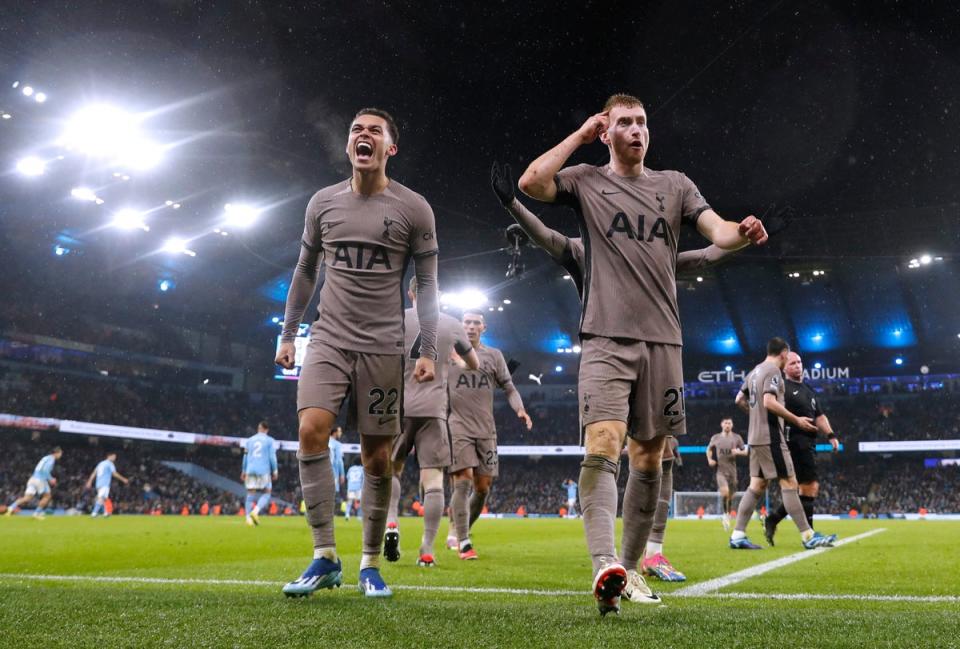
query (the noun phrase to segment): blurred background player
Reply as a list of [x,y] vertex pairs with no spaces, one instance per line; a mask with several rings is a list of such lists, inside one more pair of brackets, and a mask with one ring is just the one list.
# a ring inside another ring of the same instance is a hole
[[346,500],[345,519],[349,520],[355,506],[358,518],[361,516],[360,504],[365,475],[361,460],[358,457],[347,471],[346,478],[347,498]]
[[653,576],[662,581],[673,582],[681,582],[686,580],[685,575],[673,567],[671,563],[663,553],[664,540],[673,490],[673,466],[682,466],[682,460],[679,450],[679,443],[676,437],[668,436],[661,465],[661,479],[660,490],[652,528],[645,547],[644,556],[641,566],[644,573]]
[[[801,357],[796,352],[790,351],[785,369],[785,408],[795,415],[812,419],[819,433],[825,434],[834,452],[838,451],[839,443],[814,391],[803,382],[803,366]],[[795,467],[800,497],[808,523],[813,528],[814,502],[819,492],[819,485],[815,459],[816,447],[816,432],[810,433],[788,425],[784,428],[788,446]],[[764,522],[765,536],[769,544],[773,546],[777,524],[788,515],[782,502],[778,509],[767,516]]]
[[23,496],[12,503],[4,514],[10,516],[23,505],[30,502],[36,497],[40,499],[33,515],[36,518],[41,519],[45,517],[44,510],[52,497],[51,487],[56,486],[57,482],[52,473],[55,463],[63,456],[61,447],[55,447],[50,454],[43,457],[36,466],[32,475],[29,479]]
[[[500,350],[482,344],[481,337],[486,328],[483,314],[467,310],[463,315],[462,323],[468,338],[479,360],[479,369],[462,368],[455,364],[450,365],[449,384],[450,406],[449,425],[452,448],[452,462],[450,467],[453,483],[451,510],[458,542],[459,557],[464,560],[478,559],[469,535],[471,527],[483,510],[493,480],[498,474],[498,460],[495,422],[493,409],[494,387],[503,390],[510,406],[528,430],[532,429],[532,421],[525,410],[521,396],[514,385],[505,358]],[[472,485],[474,493],[467,499]]]
[[342,583],[342,565],[337,555],[334,524],[335,490],[329,452],[329,435],[345,402],[349,421],[359,431],[364,477],[361,498],[364,511],[358,585],[365,597],[389,597],[393,594],[380,573],[380,558],[392,486],[391,453],[394,438],[400,433],[404,358],[402,285],[406,268],[412,257],[419,289],[418,310],[422,344],[413,374],[418,382],[432,381],[435,373],[436,329],[439,312],[437,289],[437,241],[433,211],[425,199],[386,174],[387,161],[398,152],[399,131],[391,114],[377,108],[360,109],[350,124],[346,148],[352,171],[350,177],[318,191],[307,205],[299,259],[288,291],[283,330],[276,360],[281,367],[293,368],[296,355],[294,343],[302,317],[315,291],[321,260],[326,271],[297,390],[300,479],[313,539],[313,560],[301,576],[283,587],[285,596],[306,596],[321,588],[332,588]]
[[721,420],[721,433],[714,434],[711,438],[706,450],[707,461],[709,466],[716,469],[716,480],[718,491],[722,499],[722,523],[725,531],[729,531],[730,523],[729,513],[732,509],[732,505],[738,486],[738,477],[736,461],[737,457],[749,455],[741,436],[733,432],[734,425],[732,419],[728,417]]
[[105,509],[105,502],[109,497],[111,484],[114,477],[125,484],[129,484],[129,479],[117,472],[115,464],[117,457],[116,452],[110,452],[102,462],[98,463],[86,482],[85,488],[90,489],[95,480],[96,492],[96,500],[91,512],[91,517],[97,517],[98,515],[109,516]]
[[567,508],[567,518],[577,518],[577,509],[576,511],[578,486],[576,482],[572,479],[568,479],[563,482],[562,487],[566,490]]
[[257,426],[257,433],[244,442],[245,453],[243,459],[241,478],[247,490],[245,505],[247,526],[259,526],[259,513],[268,509],[272,490],[272,481],[278,479],[277,447],[274,438],[269,435],[269,424],[262,420]]
[[804,548],[809,549],[831,545],[837,537],[823,535],[813,530],[806,519],[798,493],[798,487],[790,454],[783,435],[782,423],[786,420],[792,427],[814,433],[817,429],[810,418],[793,415],[784,406],[784,382],[781,373],[786,363],[790,347],[782,338],[774,337],[767,343],[767,357],[748,374],[736,398],[736,404],[748,413],[750,418],[748,435],[751,482],[740,503],[735,528],[729,540],[730,549],[762,549],[747,538],[745,530],[770,480],[777,479],[780,485],[784,505],[799,530]]
[[413,376],[413,363],[420,355],[420,329],[416,311],[417,291],[416,277],[409,281],[408,295],[414,307],[405,310],[405,348],[411,361],[405,364],[404,389],[404,405],[401,434],[394,440],[393,455],[393,484],[386,532],[384,540],[384,556],[389,561],[398,561],[400,557],[398,514],[402,487],[401,478],[406,458],[411,452],[415,452],[420,471],[419,488],[422,495],[424,526],[417,563],[421,567],[435,566],[434,543],[444,508],[443,471],[449,466],[451,457],[449,429],[447,423],[448,406],[447,383],[449,362],[453,354],[469,369],[476,370],[479,366],[479,360],[460,322],[451,316],[441,313],[438,321],[436,378],[428,383],[418,383]]
[[338,496],[341,488],[345,483],[345,470],[343,454],[343,446],[341,440],[343,433],[342,427],[338,426],[331,432],[329,443],[330,458],[333,470],[335,492]]

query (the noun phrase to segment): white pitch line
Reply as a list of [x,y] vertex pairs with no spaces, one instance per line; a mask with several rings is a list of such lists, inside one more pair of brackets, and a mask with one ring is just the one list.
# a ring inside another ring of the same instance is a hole
[[[824,547],[811,550],[807,550],[761,564],[717,578],[686,587],[674,592],[672,596],[701,596],[707,594],[790,564],[817,556],[833,548]],[[878,528],[861,534],[838,541],[833,547],[839,547],[884,532],[886,528]],[[753,552],[748,549],[744,552]]]
[[[217,586],[228,585],[280,587],[284,582],[257,580],[176,578],[117,576],[28,574],[16,573],[0,573],[0,581],[52,581],[173,585],[210,585]],[[726,593],[713,592],[700,594],[686,594],[681,591],[666,594],[666,598],[679,597],[686,599],[737,599],[742,600],[765,599],[794,600],[841,600],[932,603],[941,602],[960,603],[960,596],[948,595],[935,596],[831,594],[813,593],[746,593],[742,592]],[[392,585],[395,590],[471,594],[489,594],[526,595],[544,597],[589,597],[590,591],[518,589],[485,587],[410,585]]]

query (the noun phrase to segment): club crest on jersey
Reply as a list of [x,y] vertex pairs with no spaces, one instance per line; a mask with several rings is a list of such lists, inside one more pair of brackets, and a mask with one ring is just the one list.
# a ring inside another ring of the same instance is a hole
[[666,197],[658,193],[655,196],[655,197],[657,201],[661,212],[665,212],[666,211],[664,203]]
[[335,267],[344,266],[351,269],[362,269],[371,270],[378,266],[382,266],[386,270],[392,269],[387,249],[381,245],[366,245],[362,243],[341,243],[336,247],[331,265]]
[[618,212],[613,217],[610,225],[606,233],[607,238],[613,238],[619,235],[625,235],[632,240],[651,242],[656,238],[661,239],[665,245],[669,245],[668,239],[669,227],[666,220],[662,217],[657,217],[647,234],[645,228],[645,214],[637,215],[636,228],[624,212]]
[[390,226],[396,222],[388,217],[384,217],[383,223],[385,228],[382,237],[385,238],[390,238]]
[[475,389],[484,388],[490,388],[490,383],[486,373],[461,373],[457,381],[456,388],[466,387]]

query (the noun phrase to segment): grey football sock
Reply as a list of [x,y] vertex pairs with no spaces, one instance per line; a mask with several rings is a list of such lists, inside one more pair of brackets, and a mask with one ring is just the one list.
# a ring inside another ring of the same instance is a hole
[[392,476],[376,476],[364,471],[364,481],[361,493],[361,507],[363,514],[363,554],[379,556],[382,546],[383,538],[386,526],[387,514],[392,488]]
[[673,459],[663,461],[659,496],[651,530],[648,538],[648,542],[663,543],[664,539],[673,487],[672,471],[673,465]]
[[468,497],[469,492],[472,485],[469,480],[457,480],[455,482],[451,505],[454,513],[454,524],[458,541],[461,542],[469,538],[469,520]]
[[595,575],[605,563],[617,562],[614,538],[618,496],[616,477],[618,464],[601,455],[586,455],[582,463],[579,478],[581,512],[588,549],[591,557]]
[[748,488],[744,493],[738,509],[735,527],[735,531],[744,532],[753,514],[761,496]]
[[801,533],[805,532],[812,528],[809,524],[797,489],[781,489],[783,505]]
[[469,502],[469,527],[472,528],[472,526],[481,514],[487,498],[488,493],[482,493],[474,491]]
[[628,570],[635,570],[642,555],[651,530],[659,496],[661,477],[661,471],[642,471],[630,467],[629,475],[623,499],[623,529],[621,547],[622,565]]
[[434,553],[434,544],[439,528],[444,506],[444,493],[442,488],[427,490],[424,494],[424,528],[420,550],[420,555]]
[[333,471],[328,451],[315,454],[305,455],[298,452],[300,480],[303,497],[306,507],[306,519],[312,530],[314,548],[335,548],[334,527],[335,488]]
[[387,520],[388,523],[395,523],[398,521],[399,511],[399,502],[401,495],[401,483],[399,477],[394,475],[392,479],[392,485]]

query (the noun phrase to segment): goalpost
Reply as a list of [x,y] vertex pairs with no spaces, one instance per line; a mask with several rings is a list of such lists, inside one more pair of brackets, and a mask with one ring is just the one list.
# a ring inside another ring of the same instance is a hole
[[[701,516],[705,518],[717,518],[723,515],[723,507],[722,498],[718,492],[714,491],[706,492],[678,491],[673,494],[672,510],[674,518],[697,518]],[[733,498],[732,509],[736,511],[744,492],[740,491],[735,493]]]

